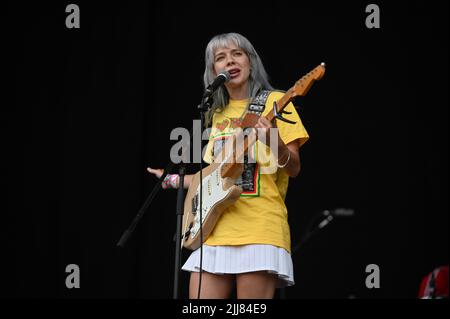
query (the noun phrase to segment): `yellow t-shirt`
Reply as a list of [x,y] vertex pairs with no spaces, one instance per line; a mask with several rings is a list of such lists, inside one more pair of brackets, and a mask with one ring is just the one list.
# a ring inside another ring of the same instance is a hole
[[[287,190],[289,177],[282,168],[270,174],[264,173],[263,165],[268,162],[261,150],[269,149],[259,141],[254,145],[256,156],[256,163],[245,163],[243,173],[237,182],[244,190],[240,197],[234,204],[227,208],[218,221],[213,230],[205,242],[208,245],[234,245],[257,244],[269,244],[291,250],[290,233],[287,217],[287,211],[284,201]],[[206,162],[211,163],[214,155],[217,155],[225,140],[232,135],[240,123],[240,118],[248,104],[248,100],[230,100],[229,104],[220,112],[215,113],[212,120],[212,127],[204,158]],[[309,137],[294,106],[290,102],[285,110],[293,114],[283,114],[283,117],[296,122],[296,124],[290,124],[277,120],[277,125],[281,139],[287,144],[299,138],[300,146],[304,144]],[[272,111],[273,102],[281,98],[283,93],[274,91],[268,96],[263,116]]]

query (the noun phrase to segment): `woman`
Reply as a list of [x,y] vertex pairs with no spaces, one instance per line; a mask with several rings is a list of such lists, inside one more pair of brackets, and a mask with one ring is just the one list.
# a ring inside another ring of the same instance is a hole
[[[309,138],[293,105],[289,103],[285,110],[293,114],[283,116],[297,123],[289,124],[284,122],[272,123],[261,116],[255,127],[267,134],[275,124],[278,129],[278,142],[270,145],[272,152],[278,156],[276,160],[278,168],[275,173],[264,174],[261,166],[260,149],[266,146],[258,146],[262,141],[256,143],[256,163],[245,163],[243,175],[236,181],[243,189],[241,197],[223,213],[203,246],[202,276],[200,298],[229,298],[235,286],[237,298],[273,298],[276,287],[290,286],[294,284],[289,225],[287,219],[287,211],[284,201],[287,189],[289,177],[296,177],[300,171],[299,147]],[[217,155],[225,140],[233,134],[246,110],[250,102],[264,90],[270,90],[262,115],[265,115],[272,111],[273,102],[279,99],[284,93],[273,91],[260,58],[250,42],[240,34],[230,33],[215,36],[206,47],[204,80],[205,88],[223,70],[228,71],[231,79],[215,92],[213,105],[206,117],[212,128],[204,159],[208,164]],[[190,298],[197,298],[199,279],[199,248],[191,254],[182,269],[191,272],[189,292]],[[163,188],[177,188],[178,175],[168,175],[163,184]],[[148,167],[148,171],[158,177],[162,175],[162,170]],[[185,186],[189,187],[193,175],[186,175]]]

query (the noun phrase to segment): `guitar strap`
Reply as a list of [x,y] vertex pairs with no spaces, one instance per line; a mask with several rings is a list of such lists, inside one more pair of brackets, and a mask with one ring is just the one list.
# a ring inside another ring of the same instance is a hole
[[[261,116],[265,109],[266,102],[268,97],[272,91],[268,90],[261,90],[250,103],[248,108],[248,112]],[[280,91],[278,92],[283,92],[284,94],[284,91]]]
[[[242,175],[236,180],[235,185],[242,187],[243,191],[241,195],[246,196],[259,196],[259,185],[254,182],[256,174],[259,174],[259,170],[256,165],[256,163],[249,163],[245,155],[244,160],[244,169]],[[268,97],[272,91],[268,90],[261,90],[253,99],[248,106],[247,110],[242,117],[247,113],[255,114],[259,117],[263,114]],[[252,129],[250,128],[244,128],[244,132],[247,129]]]
[[248,112],[256,114],[259,116],[264,112],[266,102],[269,95],[271,91],[267,90],[261,90],[250,103],[248,108]]

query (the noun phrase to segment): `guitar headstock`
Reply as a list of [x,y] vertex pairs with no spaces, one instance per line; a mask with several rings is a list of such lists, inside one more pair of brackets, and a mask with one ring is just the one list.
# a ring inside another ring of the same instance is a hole
[[314,81],[319,80],[322,78],[325,73],[325,63],[322,62],[321,64],[316,67],[311,71],[308,73],[295,83],[295,85],[289,90],[291,94],[291,98],[293,98],[299,96],[304,96],[307,92],[311,86]]
[[[319,80],[322,78],[325,72],[325,63],[322,63],[319,65],[295,83],[294,86],[289,89],[283,96],[283,97],[276,101],[277,112],[282,112],[285,107],[296,97],[305,95],[312,85],[314,81]],[[274,116],[272,113],[265,117],[272,121]]]

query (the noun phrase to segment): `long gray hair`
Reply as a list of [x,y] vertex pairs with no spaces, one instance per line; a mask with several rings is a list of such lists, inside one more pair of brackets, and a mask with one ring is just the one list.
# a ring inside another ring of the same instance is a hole
[[[220,34],[213,37],[208,44],[205,51],[205,61],[204,84],[205,88],[213,81],[216,75],[214,73],[214,54],[217,49],[226,48],[232,43],[245,52],[249,59],[250,63],[249,90],[248,95],[250,99],[254,98],[261,89],[268,90],[273,90],[273,89],[268,80],[268,76],[260,58],[253,46],[247,38],[237,33],[228,33],[224,34]],[[206,126],[210,125],[214,113],[222,111],[225,106],[229,104],[229,95],[225,87],[221,86],[213,95],[213,99],[214,101],[211,108],[206,114]]]

